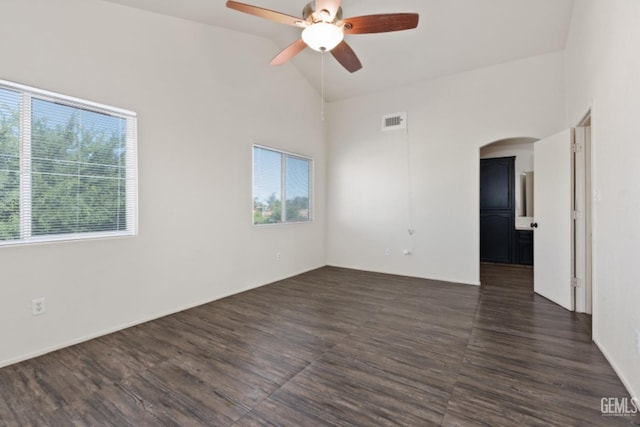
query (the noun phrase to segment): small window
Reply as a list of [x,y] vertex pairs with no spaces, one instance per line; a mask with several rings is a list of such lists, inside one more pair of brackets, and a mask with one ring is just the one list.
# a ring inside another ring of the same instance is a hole
[[66,240],[136,234],[137,222],[137,200],[136,119],[133,113],[11,83],[0,81],[0,245],[58,240]]
[[259,146],[253,146],[253,225],[308,222],[312,220],[312,184],[312,160],[302,156]]

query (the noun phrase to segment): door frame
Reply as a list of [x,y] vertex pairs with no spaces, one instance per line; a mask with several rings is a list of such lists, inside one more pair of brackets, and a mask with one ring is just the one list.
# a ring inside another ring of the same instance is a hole
[[573,277],[577,278],[574,289],[574,311],[583,313],[592,314],[593,310],[593,217],[594,208],[593,173],[593,153],[592,122],[592,113],[590,109],[575,128],[574,173],[574,195],[573,200],[575,215],[573,235]]

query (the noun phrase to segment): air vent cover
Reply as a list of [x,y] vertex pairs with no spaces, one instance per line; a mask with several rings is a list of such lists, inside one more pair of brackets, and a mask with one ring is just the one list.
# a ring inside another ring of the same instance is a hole
[[382,130],[385,131],[404,129],[406,129],[407,123],[407,116],[406,112],[399,113],[389,114],[382,117]]

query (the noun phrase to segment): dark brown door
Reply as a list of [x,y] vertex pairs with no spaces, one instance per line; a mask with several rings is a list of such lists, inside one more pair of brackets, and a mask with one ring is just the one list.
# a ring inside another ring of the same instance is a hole
[[480,170],[480,258],[482,262],[514,263],[514,258],[515,207],[514,186],[515,179],[514,170],[515,157],[504,157],[502,158],[481,159]]

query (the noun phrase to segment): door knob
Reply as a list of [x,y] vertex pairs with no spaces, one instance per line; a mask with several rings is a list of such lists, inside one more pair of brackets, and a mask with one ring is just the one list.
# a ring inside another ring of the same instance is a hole
[[532,222],[531,224],[530,222],[530,227],[533,228],[538,228],[538,223],[536,222]]

